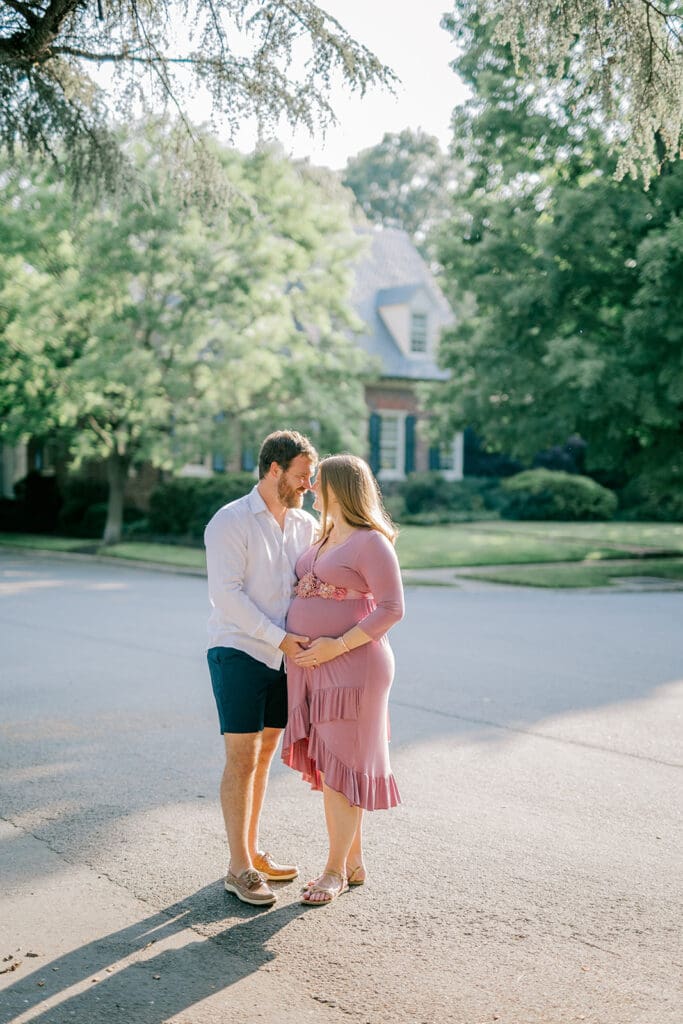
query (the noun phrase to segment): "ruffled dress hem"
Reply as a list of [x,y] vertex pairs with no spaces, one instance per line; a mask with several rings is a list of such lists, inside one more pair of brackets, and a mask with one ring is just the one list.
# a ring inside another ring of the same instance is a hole
[[[321,722],[343,717],[356,718],[361,691],[350,688],[339,688],[335,690],[323,690],[314,694],[311,709],[306,701],[290,711],[289,720],[283,741],[282,758],[283,762],[300,773],[313,790],[321,791],[323,787],[322,775],[330,788],[343,794],[353,806],[358,806],[366,810],[390,809],[401,803],[400,794],[393,775],[382,777],[374,777],[365,772],[350,768],[328,749],[310,718],[317,699],[321,717],[314,716]],[[346,706],[356,713],[331,715],[333,705],[339,708]]]

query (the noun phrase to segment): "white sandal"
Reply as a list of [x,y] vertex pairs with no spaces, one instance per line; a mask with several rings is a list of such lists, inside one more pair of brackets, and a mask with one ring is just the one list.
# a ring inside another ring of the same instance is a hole
[[[349,886],[346,877],[334,871],[329,870],[322,873],[314,882],[303,889],[301,903],[305,905],[317,907],[329,905],[335,899],[339,896],[349,891]],[[324,886],[320,884],[321,880],[326,877],[330,877],[339,881],[338,886]],[[313,900],[306,898],[318,893],[325,894],[328,898],[320,900]]]

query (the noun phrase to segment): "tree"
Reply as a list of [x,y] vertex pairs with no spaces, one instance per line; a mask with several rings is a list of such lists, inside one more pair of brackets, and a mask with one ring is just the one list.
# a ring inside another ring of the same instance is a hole
[[468,44],[456,66],[473,90],[472,98],[454,113],[455,151],[467,155],[472,170],[468,181],[455,196],[453,217],[440,235],[439,255],[444,268],[444,285],[459,313],[458,322],[442,341],[442,361],[453,373],[440,407],[443,419],[455,430],[472,425],[492,445],[524,460],[577,434],[587,442],[587,468],[615,485],[644,473],[677,476],[682,430],[680,301],[675,280],[681,274],[679,225],[683,203],[683,165],[676,163],[654,181],[648,193],[635,181],[614,179],[615,164],[595,129],[573,123],[568,106],[549,101],[544,84],[528,87],[515,73],[511,50],[490,40],[491,26],[482,22],[472,4],[462,3],[458,29]]
[[[179,111],[189,95],[207,95],[207,110],[231,131],[245,118],[255,115],[261,123],[273,124],[283,115],[292,123],[312,127],[334,119],[326,94],[332,75],[339,72],[351,88],[364,92],[369,85],[391,83],[394,76],[371,52],[350,37],[339,23],[310,0],[258,3],[253,0],[185,0],[180,5],[168,0],[96,0],[6,0],[0,7],[0,143],[12,153],[20,142],[31,152],[67,157],[67,164],[78,179],[97,177],[112,185],[121,167],[122,153],[108,117],[114,109],[129,116],[135,100],[149,92]],[[106,88],[92,77],[90,68],[110,67],[113,85]]]
[[[197,453],[220,450],[229,454],[245,424],[297,419],[305,430],[332,408],[336,442],[357,446],[363,424],[361,372],[364,364],[349,335],[354,322],[348,306],[352,260],[358,244],[343,206],[333,205],[290,163],[264,152],[247,158],[226,150],[217,153],[232,187],[228,209],[208,221],[205,212],[183,204],[168,184],[155,130],[137,142],[130,159],[145,172],[147,199],[126,199],[114,210],[104,202],[92,213],[73,205],[65,217],[63,188],[48,178],[33,183],[18,173],[11,177],[12,201],[4,205],[2,237],[10,239],[0,261],[0,310],[5,311],[5,358],[0,363],[0,408],[10,411],[0,431],[9,440],[27,432],[64,431],[74,460],[95,459],[106,461],[110,492],[105,542],[120,538],[124,484],[130,467],[145,460],[163,468],[181,464]],[[309,385],[303,405],[298,390],[313,369],[315,389]]]
[[616,169],[617,178],[640,172],[647,182],[666,158],[673,159],[680,155],[683,126],[683,9],[677,0],[625,0],[619,3],[589,0],[479,0],[480,13],[495,22],[495,41],[510,45],[518,68],[523,58],[526,73],[559,81],[565,79],[567,68],[572,67],[573,80],[569,93],[576,118],[595,116],[620,153]]
[[415,131],[409,128],[399,133],[386,133],[380,143],[361,152],[348,160],[343,176],[343,183],[352,190],[360,207],[371,222],[388,227],[397,227],[407,231],[424,253],[429,234],[443,218],[449,204],[449,194],[455,183],[454,165],[441,150],[438,140],[419,129]]

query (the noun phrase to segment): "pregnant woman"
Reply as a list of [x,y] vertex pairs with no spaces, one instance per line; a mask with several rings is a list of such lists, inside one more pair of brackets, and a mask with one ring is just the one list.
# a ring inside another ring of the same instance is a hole
[[287,662],[289,717],[283,740],[282,759],[317,790],[322,789],[329,843],[328,859],[322,874],[305,887],[301,902],[320,907],[365,880],[361,834],[363,810],[388,809],[401,801],[390,767],[388,745],[388,697],[394,673],[394,658],[385,633],[403,616],[404,608],[400,571],[393,545],[397,531],[384,510],[376,482],[366,462],[352,455],[338,455],[322,460],[314,487],[316,498],[314,505],[321,515],[319,540],[297,560],[296,572],[298,580],[286,627],[289,632],[312,638],[309,647]]

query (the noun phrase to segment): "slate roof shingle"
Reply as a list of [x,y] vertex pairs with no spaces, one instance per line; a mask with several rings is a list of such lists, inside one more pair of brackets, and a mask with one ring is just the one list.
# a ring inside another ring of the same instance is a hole
[[367,332],[357,337],[357,343],[370,355],[381,360],[382,376],[394,379],[425,380],[446,380],[450,374],[438,367],[434,358],[427,354],[414,357],[405,354],[394,339],[379,314],[378,306],[408,302],[418,289],[424,289],[431,301],[434,319],[439,330],[453,323],[454,317],[449,305],[424,260],[414,246],[408,234],[402,230],[385,228],[358,229],[358,234],[368,239],[368,250],[362,254],[357,267],[353,301],[354,308],[367,326]]

